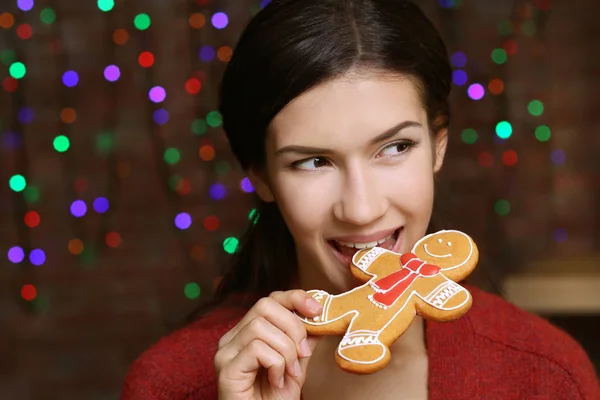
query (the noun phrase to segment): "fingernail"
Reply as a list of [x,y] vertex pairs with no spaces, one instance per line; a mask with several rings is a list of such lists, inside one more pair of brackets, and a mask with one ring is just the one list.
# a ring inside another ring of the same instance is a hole
[[311,297],[312,298],[308,298],[306,302],[307,305],[311,310],[312,311],[316,313],[320,312],[322,309],[322,305],[318,301]]
[[282,376],[279,382],[279,388],[283,388],[284,386],[284,377]]
[[301,376],[302,372],[300,364],[298,360],[296,360],[294,364],[294,368],[295,376],[297,377]]
[[302,357],[309,357],[312,353],[310,349],[310,347],[306,339],[303,339],[300,343],[300,348],[302,355]]

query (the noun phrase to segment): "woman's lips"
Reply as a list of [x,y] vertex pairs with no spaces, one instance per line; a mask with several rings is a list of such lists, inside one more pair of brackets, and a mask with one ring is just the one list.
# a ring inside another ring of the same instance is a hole
[[[334,241],[327,241],[332,250],[335,256],[340,262],[346,266],[350,266],[354,254],[363,249],[352,248],[345,246],[340,245]],[[403,227],[399,227],[390,238],[376,247],[384,248],[397,253],[400,246],[402,237]]]

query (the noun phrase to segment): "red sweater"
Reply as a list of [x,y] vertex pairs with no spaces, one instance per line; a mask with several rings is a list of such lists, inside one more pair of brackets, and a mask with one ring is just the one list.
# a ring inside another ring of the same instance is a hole
[[[473,299],[473,306],[467,314],[458,320],[442,323],[426,321],[426,338],[428,347],[429,369],[428,380],[429,400],[477,399],[498,400],[547,399],[600,400],[600,388],[593,366],[583,349],[569,336],[541,318],[521,310],[498,297],[469,286]],[[247,310],[231,306],[212,312],[194,323],[162,339],[138,358],[132,365],[124,383],[121,400],[141,399],[146,400],[171,399],[217,399],[217,387],[213,359],[220,337],[235,325]]]

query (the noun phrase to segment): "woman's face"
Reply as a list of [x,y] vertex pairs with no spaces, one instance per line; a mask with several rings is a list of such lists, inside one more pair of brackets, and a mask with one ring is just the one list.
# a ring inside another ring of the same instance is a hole
[[414,85],[410,80],[385,76],[362,77],[355,75],[328,82],[298,97],[279,113],[270,125],[267,137],[267,168],[261,174],[251,173],[257,192],[264,201],[276,201],[295,242],[299,267],[298,284],[305,289],[319,288],[334,293],[344,292],[357,285],[349,270],[352,255],[360,249],[377,245],[398,252],[410,251],[414,243],[425,235],[432,212],[435,172],[441,167],[446,145],[446,131],[438,133],[432,142],[425,113]]

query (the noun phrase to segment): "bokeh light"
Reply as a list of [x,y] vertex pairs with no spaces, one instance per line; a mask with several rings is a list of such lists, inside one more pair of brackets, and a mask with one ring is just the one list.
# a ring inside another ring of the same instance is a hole
[[154,54],[148,51],[143,51],[138,57],[138,62],[142,67],[147,68],[151,67],[154,63],[155,59]]
[[191,226],[192,222],[192,218],[191,218],[190,214],[183,212],[178,214],[175,218],[175,226],[179,229],[183,230],[187,229]]
[[482,167],[487,168],[491,167],[494,163],[494,159],[490,152],[484,151],[478,155],[478,162]]
[[26,284],[22,286],[21,291],[21,297],[25,300],[29,301],[33,301],[37,296],[37,291],[34,285],[30,284]]
[[26,188],[27,184],[25,177],[19,174],[15,175],[13,175],[9,180],[9,186],[12,190],[16,192],[20,192],[24,190]]
[[25,214],[24,219],[25,224],[30,228],[38,227],[41,221],[40,214],[35,211],[30,211]]
[[502,139],[507,139],[511,136],[513,132],[512,129],[512,125],[507,121],[501,121],[497,123],[495,130],[497,136]]
[[56,136],[53,142],[53,146],[56,151],[59,152],[65,152],[69,149],[70,145],[70,141],[69,138],[63,135],[58,135],[60,136]]
[[119,233],[115,232],[110,232],[108,233],[107,233],[105,238],[105,242],[108,247],[114,248],[118,247],[121,243],[121,237]]
[[565,163],[566,161],[566,156],[565,152],[561,149],[555,149],[551,152],[550,157],[552,162],[556,165],[561,165]]
[[206,45],[201,47],[199,52],[199,56],[202,61],[208,62],[212,61],[215,57],[216,53],[214,48],[210,45]]
[[193,282],[190,282],[185,285],[184,289],[184,293],[185,295],[188,299],[192,300],[196,299],[200,297],[201,291],[200,287],[197,283]]
[[105,79],[111,82],[113,82],[117,81],[120,77],[120,70],[118,66],[114,65],[108,65],[104,70],[104,75]]
[[546,142],[550,140],[551,136],[551,131],[549,127],[545,125],[541,125],[535,128],[535,136],[538,141],[542,142]]
[[160,86],[156,86],[152,88],[151,88],[149,92],[149,98],[152,102],[157,103],[159,103],[165,100],[166,96],[166,92],[164,88]]
[[512,166],[516,165],[518,161],[518,157],[517,153],[513,150],[507,150],[503,152],[502,159],[503,164],[507,166]]
[[229,237],[224,240],[223,245],[224,251],[230,254],[236,253],[235,252],[239,244],[239,240],[237,238],[233,237]]
[[134,19],[134,25],[138,30],[142,31],[146,30],[150,27],[151,23],[151,19],[147,14],[143,13],[136,15]]
[[240,184],[241,189],[245,192],[248,193],[250,193],[254,191],[254,188],[249,178],[248,177],[244,177],[246,178],[243,178]]
[[166,124],[169,120],[169,114],[166,110],[161,108],[162,109],[158,109],[153,112],[153,119],[158,125],[162,125]]
[[49,7],[45,7],[40,13],[40,21],[46,25],[50,25],[55,22],[56,18],[56,14],[54,10]]
[[503,216],[507,215],[509,214],[511,210],[511,206],[509,201],[504,199],[501,199],[496,202],[494,206],[494,210],[498,215]]
[[226,187],[222,184],[218,183],[214,183],[210,188],[209,191],[210,197],[216,200],[218,200],[223,199],[226,195]]
[[30,252],[29,256],[29,260],[31,264],[36,266],[40,266],[44,264],[46,260],[46,256],[45,252],[41,249],[35,249]]
[[79,218],[85,216],[87,212],[87,207],[86,203],[82,200],[75,200],[71,205],[70,207],[70,211],[73,216]]
[[528,107],[528,111],[531,115],[535,116],[539,116],[543,114],[544,110],[544,104],[539,100],[533,100],[529,102]]
[[22,248],[18,246],[15,246],[10,248],[7,255],[9,261],[16,264],[20,263],[24,260],[25,256],[25,252]]
[[15,62],[10,65],[9,70],[9,74],[15,79],[21,79],[26,75],[27,71],[26,67],[23,63],[19,62]]
[[79,77],[77,73],[76,72],[71,70],[64,73],[62,79],[64,85],[68,87],[72,87],[76,86],[79,81]]
[[204,224],[205,228],[209,231],[214,231],[218,229],[220,225],[220,222],[218,217],[213,215],[209,216],[204,219]]
[[452,75],[452,79],[454,84],[458,86],[462,86],[466,84],[468,80],[468,76],[466,72],[462,70],[455,70]]
[[17,5],[20,10],[25,11],[30,11],[34,6],[34,1],[32,0],[17,0]]
[[105,12],[111,11],[114,7],[114,0],[98,0],[97,3],[98,8],[102,11]]
[[468,94],[471,99],[475,100],[479,100],[483,97],[485,93],[485,89],[482,85],[478,83],[474,83],[469,86],[468,90]]
[[172,165],[176,164],[180,161],[181,157],[179,150],[175,148],[168,148],[167,150],[166,148],[164,155],[164,159],[166,163]]
[[462,131],[461,135],[461,139],[463,143],[468,144],[473,144],[477,141],[478,137],[478,136],[477,132],[473,129],[471,128],[467,128]]
[[98,213],[102,214],[107,212],[109,208],[109,202],[107,198],[103,197],[99,197],[94,200],[93,205],[93,209]]
[[467,58],[465,54],[459,51],[454,53],[451,56],[451,62],[454,67],[461,68],[465,66],[467,62]]
[[508,56],[506,52],[503,48],[497,48],[492,51],[491,56],[493,62],[497,64],[504,64],[507,60]]
[[222,12],[218,12],[212,15],[211,22],[214,27],[218,29],[224,29],[228,24],[228,18],[226,14]]

